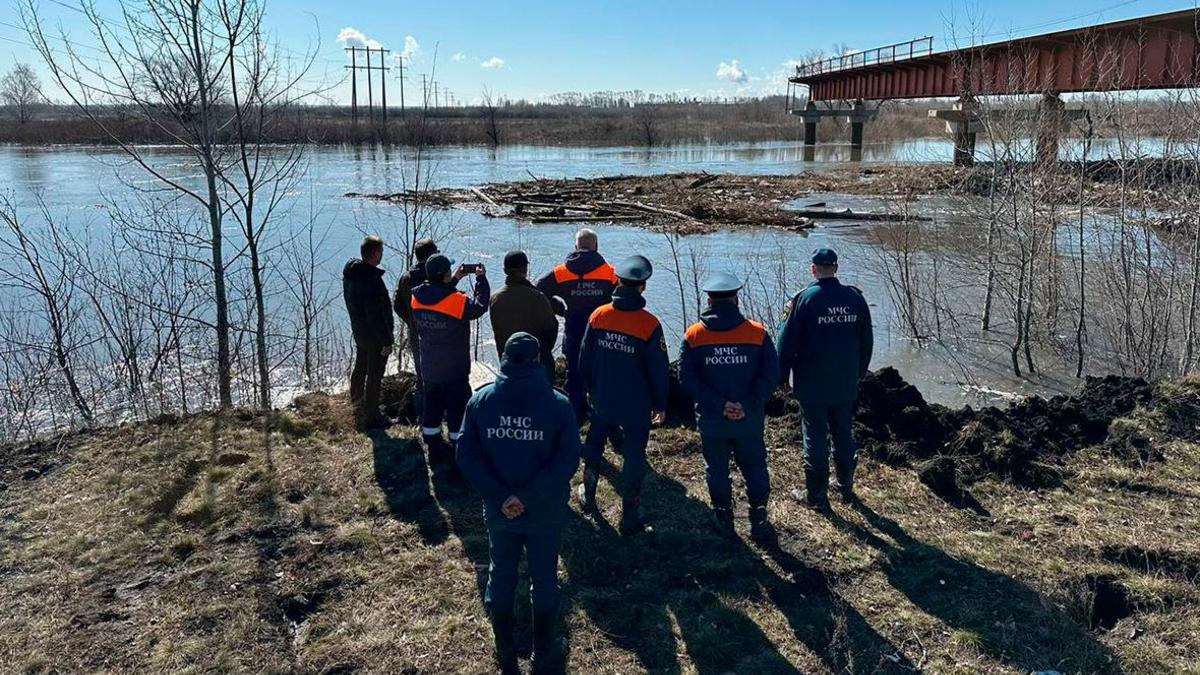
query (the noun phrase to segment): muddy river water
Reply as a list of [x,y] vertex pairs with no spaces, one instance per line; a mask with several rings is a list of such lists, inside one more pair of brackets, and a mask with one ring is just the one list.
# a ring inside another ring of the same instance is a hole
[[[649,308],[662,319],[673,353],[681,334],[697,313],[692,279],[722,269],[750,279],[747,312],[772,326],[778,322],[786,300],[810,281],[808,258],[814,247],[830,246],[841,252],[843,280],[862,287],[872,307],[876,328],[875,366],[893,365],[933,401],[950,404],[993,402],[1003,393],[1054,392],[1075,387],[1073,378],[1051,372],[1032,382],[1011,378],[1002,346],[967,340],[954,347],[913,344],[901,331],[884,283],[869,261],[877,257],[869,226],[824,223],[805,233],[776,230],[720,232],[676,240],[635,226],[597,224],[602,251],[611,261],[637,252],[648,256],[659,268],[648,289]],[[725,146],[698,145],[655,149],[511,147],[494,152],[481,148],[448,148],[429,151],[423,166],[432,186],[456,187],[537,177],[560,177],[700,171],[748,174],[820,171],[847,159],[848,147],[821,147],[814,162],[804,163],[798,142]],[[291,224],[313,221],[326,235],[321,251],[329,289],[336,288],[342,263],[354,254],[363,232],[377,232],[389,239],[404,226],[398,206],[343,197],[346,192],[381,193],[412,186],[414,166],[412,151],[379,147],[310,148],[305,176],[288,197],[284,219]],[[151,189],[156,185],[114,150],[90,147],[6,147],[0,147],[0,182],[19,206],[32,208],[40,192],[62,228],[107,228],[106,202],[138,189]],[[441,248],[459,261],[486,263],[494,287],[504,282],[499,263],[506,250],[520,247],[529,253],[534,274],[541,274],[559,262],[571,247],[574,224],[523,224],[458,210],[436,213],[435,229],[445,234]],[[912,141],[896,145],[867,146],[865,161],[947,162],[953,150],[941,141]],[[168,147],[147,150],[159,167],[185,180],[194,173],[181,153]],[[496,362],[487,321],[481,322],[478,358],[485,364]],[[831,207],[872,207],[870,200],[842,195],[817,195]],[[390,285],[403,269],[398,259],[385,262]]]

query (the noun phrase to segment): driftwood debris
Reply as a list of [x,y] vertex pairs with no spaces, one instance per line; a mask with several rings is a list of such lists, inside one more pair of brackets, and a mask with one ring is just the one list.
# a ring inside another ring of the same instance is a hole
[[858,212],[848,209],[838,211],[825,209],[798,209],[790,211],[801,217],[817,220],[848,220],[882,222],[892,222],[919,221],[926,222],[933,219],[923,216],[908,215],[897,213],[880,213]]

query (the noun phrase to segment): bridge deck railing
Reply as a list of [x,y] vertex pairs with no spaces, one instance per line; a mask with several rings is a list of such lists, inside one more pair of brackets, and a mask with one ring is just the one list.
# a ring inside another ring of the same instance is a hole
[[901,61],[931,54],[933,50],[933,36],[926,36],[920,38],[868,50],[841,55],[815,62],[797,65],[795,69],[795,78],[802,78],[830,72],[863,67],[871,65]]

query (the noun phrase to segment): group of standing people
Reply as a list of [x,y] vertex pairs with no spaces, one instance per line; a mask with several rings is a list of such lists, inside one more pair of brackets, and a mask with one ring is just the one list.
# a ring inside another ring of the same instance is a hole
[[[644,256],[634,255],[613,266],[600,254],[596,232],[584,228],[575,235],[575,250],[559,265],[532,283],[527,254],[516,250],[504,256],[505,286],[492,296],[483,265],[455,265],[428,239],[415,244],[416,265],[403,275],[390,302],[380,266],[384,245],[376,236],[364,239],[360,258],[347,263],[342,279],[356,346],[350,393],[362,431],[389,425],[379,412],[380,381],[394,342],[393,311],[405,323],[418,380],[421,429],[430,463],[455,466],[482,497],[490,548],[489,575],[485,599],[492,622],[498,665],[503,673],[519,672],[513,637],[513,608],[519,559],[525,551],[532,588],[534,673],[561,670],[563,652],[554,636],[559,600],[557,562],[562,528],[566,525],[572,480],[582,456],[584,471],[575,493],[582,511],[595,513],[600,465],[609,442],[622,454],[620,533],[632,537],[648,527],[641,499],[650,429],[665,420],[669,385],[668,346],[659,320],[646,307],[644,292],[654,267]],[[873,344],[869,307],[858,289],[839,283],[837,253],[825,247],[812,254],[813,283],[791,299],[775,342],[762,324],[746,318],[738,307],[739,279],[721,272],[704,281],[709,305],[684,335],[679,351],[679,383],[694,402],[715,528],[736,538],[729,464],[732,457],[745,479],[752,540],[764,546],[776,539],[767,511],[770,489],[764,433],[766,404],[779,386],[787,387],[800,403],[803,422],[805,486],[792,495],[817,510],[828,511],[829,435],[833,437],[839,492],[844,501],[853,503],[856,450],[850,427],[860,379],[869,366]],[[470,323],[489,312],[502,367],[494,383],[470,393]],[[563,319],[562,350],[566,366],[566,395],[553,387],[560,315]],[[471,294],[456,290],[457,283],[468,275],[476,278]],[[579,440],[583,422],[589,423],[584,441]]]

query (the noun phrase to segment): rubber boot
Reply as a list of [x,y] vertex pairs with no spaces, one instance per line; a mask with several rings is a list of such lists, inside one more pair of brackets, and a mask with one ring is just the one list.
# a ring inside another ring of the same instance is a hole
[[854,482],[854,465],[844,466],[840,463],[835,462],[835,466],[839,485],[839,491],[841,500],[844,504],[851,505],[858,503],[858,498],[853,486]]
[[427,451],[427,456],[428,464],[432,467],[446,463],[447,453],[446,443],[441,433],[435,434],[423,435],[423,441]]
[[492,613],[491,619],[495,644],[495,656],[499,672],[503,675],[519,675],[520,672],[514,638],[514,617],[512,611],[502,613]]
[[620,534],[624,536],[631,536],[642,532],[646,526],[646,516],[640,502],[640,497],[634,497],[623,500],[623,512],[619,527]]
[[557,612],[553,611],[534,612],[533,619],[533,653],[531,673],[539,675],[546,674],[563,673],[565,664],[564,651],[560,642],[555,635]]
[[598,482],[598,473],[592,469],[585,466],[582,483],[577,487],[576,492],[578,502],[582,510],[586,512],[591,512],[596,510],[596,493]]
[[720,535],[729,538],[737,538],[732,507],[732,501],[730,497],[712,497],[713,513],[712,515],[715,528]]
[[751,539],[760,546],[766,546],[775,543],[777,539],[777,535],[775,529],[769,520],[767,508],[765,504],[759,505],[752,505],[749,513]]
[[824,473],[805,468],[805,480],[806,488],[802,490],[794,490],[792,494],[794,498],[817,511],[826,512],[831,511],[827,496],[829,475]]

